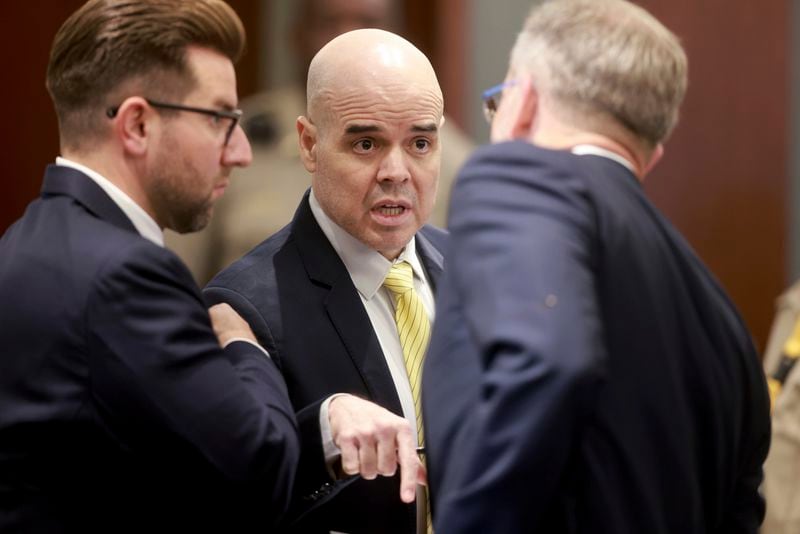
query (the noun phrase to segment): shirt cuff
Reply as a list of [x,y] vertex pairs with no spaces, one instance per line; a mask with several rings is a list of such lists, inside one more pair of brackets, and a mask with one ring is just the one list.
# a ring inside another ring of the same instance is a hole
[[336,480],[338,478],[335,471],[334,466],[341,456],[341,451],[334,443],[328,415],[329,413],[329,406],[332,400],[336,398],[348,394],[344,393],[340,393],[329,396],[320,406],[319,420],[323,450],[325,458],[326,467],[328,472],[332,479]]
[[226,342],[222,347],[223,349],[232,343],[237,342],[244,342],[252,345],[259,349],[267,358],[271,358],[270,357],[269,353],[262,347],[257,343],[249,339],[241,337],[233,337],[226,341]]

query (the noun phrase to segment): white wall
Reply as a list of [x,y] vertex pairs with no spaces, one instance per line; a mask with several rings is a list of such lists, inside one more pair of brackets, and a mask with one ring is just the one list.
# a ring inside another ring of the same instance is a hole
[[261,32],[263,36],[262,49],[266,52],[264,57],[269,57],[269,61],[262,64],[262,69],[260,73],[260,81],[261,87],[274,87],[292,83],[296,78],[296,59],[291,49],[290,36],[291,26],[295,9],[294,3],[286,0],[274,0],[269,2],[265,18],[262,22],[266,27],[266,31]]
[[483,115],[480,96],[484,90],[503,81],[507,70],[509,54],[515,40],[530,9],[542,0],[469,0],[472,17],[468,27],[468,40],[471,40],[471,49],[467,51],[468,71],[470,77],[466,101],[468,122],[466,127],[478,143],[487,143],[489,129]]

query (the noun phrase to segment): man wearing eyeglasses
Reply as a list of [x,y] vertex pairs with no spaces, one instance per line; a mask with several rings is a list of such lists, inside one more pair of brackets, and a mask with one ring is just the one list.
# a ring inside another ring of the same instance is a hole
[[[291,223],[214,278],[204,292],[211,302],[227,302],[246,318],[285,376],[301,430],[302,452],[295,489],[296,531],[305,534],[330,532],[400,534],[423,534],[428,531],[426,494],[417,484],[425,475],[414,446],[423,446],[419,376],[434,313],[433,291],[443,268],[444,231],[425,225],[435,202],[441,154],[439,138],[443,109],[442,93],[429,60],[409,42],[390,32],[375,29],[350,31],[332,40],[315,55],[308,72],[307,113],[296,120],[301,160],[311,176],[311,188],[303,198]],[[354,474],[361,477],[321,506],[317,503],[352,479]]]
[[674,228],[645,197],[640,183],[663,154],[662,146],[676,122],[687,83],[687,59],[676,37],[642,8],[623,0],[559,0],[534,6],[513,49],[505,82],[485,95],[494,144],[477,150],[458,178],[451,201],[449,256],[438,299],[437,319],[423,376],[423,404],[436,534],[536,532],[585,534],[654,533],[665,534],[756,533],[765,511],[759,488],[770,438],[768,398],[764,378],[746,327],[721,287]]
[[59,120],[61,155],[46,171],[41,195],[0,241],[0,530],[19,532],[142,532],[155,530],[239,532],[253,529],[267,531],[279,522],[287,506],[299,453],[296,423],[283,379],[245,322],[225,305],[207,309],[185,265],[163,246],[163,228],[192,232],[205,226],[235,167],[248,166],[252,153],[239,123],[234,66],[245,44],[241,22],[228,5],[219,0],[142,0],[133,2],[91,0],[67,19],[54,39],[46,80]]

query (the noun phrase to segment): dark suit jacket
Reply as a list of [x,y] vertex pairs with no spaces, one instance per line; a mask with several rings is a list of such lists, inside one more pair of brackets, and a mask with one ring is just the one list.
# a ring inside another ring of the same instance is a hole
[[436,324],[423,375],[423,402],[436,534],[465,533],[722,534],[755,533],[765,510],[758,490],[769,439],[769,407],[763,376],[747,331],[729,298],[683,239],[645,197],[639,182],[626,168],[607,158],[540,149],[522,141],[481,148],[462,171],[452,196],[447,274],[439,287]]
[[[213,279],[205,290],[206,300],[228,302],[246,318],[283,373],[301,430],[302,451],[294,502],[295,514],[307,514],[295,525],[299,533],[338,530],[350,533],[411,533],[415,531],[415,507],[399,501],[399,476],[368,481],[359,479],[311,513],[306,511],[327,498],[328,494],[344,482],[333,482],[326,470],[319,426],[319,408],[324,399],[337,392],[351,393],[374,402],[401,416],[402,410],[386,361],[361,300],[343,263],[314,218],[305,195],[291,223]],[[431,282],[434,286],[442,270],[440,250],[446,233],[432,227],[425,227],[416,236],[417,250]]]
[[205,305],[188,271],[174,254],[144,239],[103,190],[84,174],[66,167],[49,166],[41,195],[0,240],[0,503],[0,530],[18,532],[139,532],[172,528],[178,531],[217,529],[221,531],[268,530],[281,516],[287,506],[299,450],[296,425],[283,381],[274,365],[255,346],[237,341],[222,351],[211,328]]

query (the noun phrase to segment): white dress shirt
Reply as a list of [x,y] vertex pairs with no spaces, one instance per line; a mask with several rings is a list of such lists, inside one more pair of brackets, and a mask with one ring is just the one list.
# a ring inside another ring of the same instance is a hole
[[625,167],[633,173],[636,174],[633,164],[625,158],[618,154],[604,148],[595,145],[587,144],[580,144],[572,147],[571,152],[576,155],[594,155],[610,159],[620,164]]
[[[414,285],[433,324],[434,316],[434,299],[428,280],[416,251],[414,236],[395,262],[389,261],[377,251],[359,241],[330,219],[320,206],[312,190],[309,197],[310,208],[321,229],[343,262],[355,286],[376,334],[401,403],[404,417],[408,420],[416,437],[416,423],[415,406],[394,316],[395,307],[392,294],[382,285],[393,264],[406,261],[411,265],[414,275]],[[320,412],[320,423],[325,453],[329,466],[339,457],[339,450],[333,442],[329,425],[327,409],[333,395],[322,404]]]
[[[309,196],[309,202],[312,213],[323,232],[343,262],[355,286],[369,318],[382,350],[399,398],[404,416],[411,426],[415,442],[417,438],[417,427],[415,405],[394,316],[395,308],[393,297],[389,290],[383,287],[383,283],[393,264],[405,261],[411,265],[414,276],[414,287],[424,306],[432,325],[435,311],[433,295],[426,275],[416,251],[414,236],[394,262],[388,260],[378,252],[356,239],[330,219],[321,208],[312,190]],[[330,474],[335,478],[332,467],[334,463],[340,456],[340,451],[333,441],[328,414],[328,405],[337,395],[331,395],[320,407],[320,425],[324,453]],[[417,531],[422,533],[426,532],[426,502],[424,490],[418,486],[416,503],[417,507]]]
[[56,157],[56,164],[62,166],[69,167],[84,173],[106,192],[115,204],[119,207],[132,223],[141,236],[160,246],[164,247],[164,237],[161,229],[151,216],[116,185],[95,171],[83,165],[63,157]]

